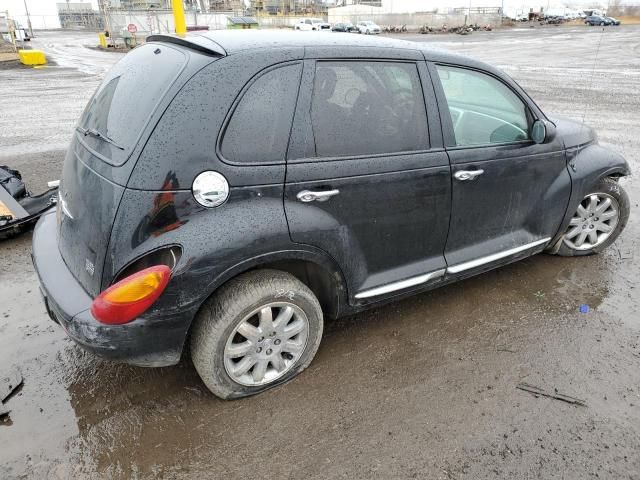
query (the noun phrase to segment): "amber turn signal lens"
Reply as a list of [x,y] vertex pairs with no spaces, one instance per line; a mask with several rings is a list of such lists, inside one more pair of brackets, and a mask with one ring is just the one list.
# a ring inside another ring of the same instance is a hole
[[113,325],[123,324],[132,321],[146,311],[158,298],[166,287],[171,276],[171,269],[165,265],[157,265],[140,271],[121,280],[104,291],[92,302],[91,311],[94,317],[102,323]]

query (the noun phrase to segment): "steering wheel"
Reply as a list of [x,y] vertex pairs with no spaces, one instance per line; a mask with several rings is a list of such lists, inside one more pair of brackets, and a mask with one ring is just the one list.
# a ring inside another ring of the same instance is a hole
[[490,136],[490,143],[506,143],[510,142],[526,140],[527,138],[527,133],[516,125],[505,123],[493,131]]

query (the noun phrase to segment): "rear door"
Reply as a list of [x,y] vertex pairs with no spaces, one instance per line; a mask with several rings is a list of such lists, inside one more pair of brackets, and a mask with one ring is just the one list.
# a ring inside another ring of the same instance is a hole
[[343,50],[337,57],[334,49],[317,50],[310,53],[314,58],[305,61],[302,83],[288,156],[285,192],[285,209],[293,241],[318,247],[331,255],[342,268],[347,280],[350,297],[364,302],[371,301],[440,279],[446,266],[443,254],[449,220],[450,204],[450,167],[442,143],[433,92],[426,67],[413,52],[389,51],[384,53]]
[[570,193],[570,178],[567,168],[561,138],[542,144],[535,144],[530,137],[530,127],[534,119],[534,112],[523,98],[509,85],[497,77],[483,71],[449,65],[437,65],[432,69],[443,121],[443,125],[452,167],[452,219],[445,252],[449,273],[463,275],[476,273],[518,255],[525,255],[536,249],[542,249],[558,229],[567,207]]

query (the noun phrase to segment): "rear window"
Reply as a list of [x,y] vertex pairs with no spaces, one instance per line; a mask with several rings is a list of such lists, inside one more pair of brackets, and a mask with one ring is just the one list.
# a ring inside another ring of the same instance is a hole
[[186,55],[179,50],[165,45],[147,44],[130,52],[109,71],[89,102],[82,115],[78,124],[78,128],[82,142],[112,164],[119,165],[125,162],[156,107],[168,89],[179,75],[186,62]]

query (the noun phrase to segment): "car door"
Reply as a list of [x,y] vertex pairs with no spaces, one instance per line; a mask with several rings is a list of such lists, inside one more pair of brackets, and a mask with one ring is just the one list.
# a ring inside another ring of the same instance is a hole
[[308,55],[316,58],[306,60],[288,157],[285,191],[285,208],[292,241],[317,247],[332,256],[342,268],[352,301],[369,302],[418,286],[437,281],[443,276],[446,266],[443,254],[449,220],[450,204],[450,170],[447,155],[443,148],[434,95],[425,64],[414,51],[393,50],[341,49],[338,55],[334,49],[308,49]]
[[558,229],[567,207],[571,184],[561,140],[557,139],[541,144],[534,143],[530,137],[530,127],[537,114],[515,87],[489,72],[452,65],[431,65],[442,118],[445,140],[452,167],[452,217],[445,252],[449,273],[459,275],[471,274],[542,249]]

